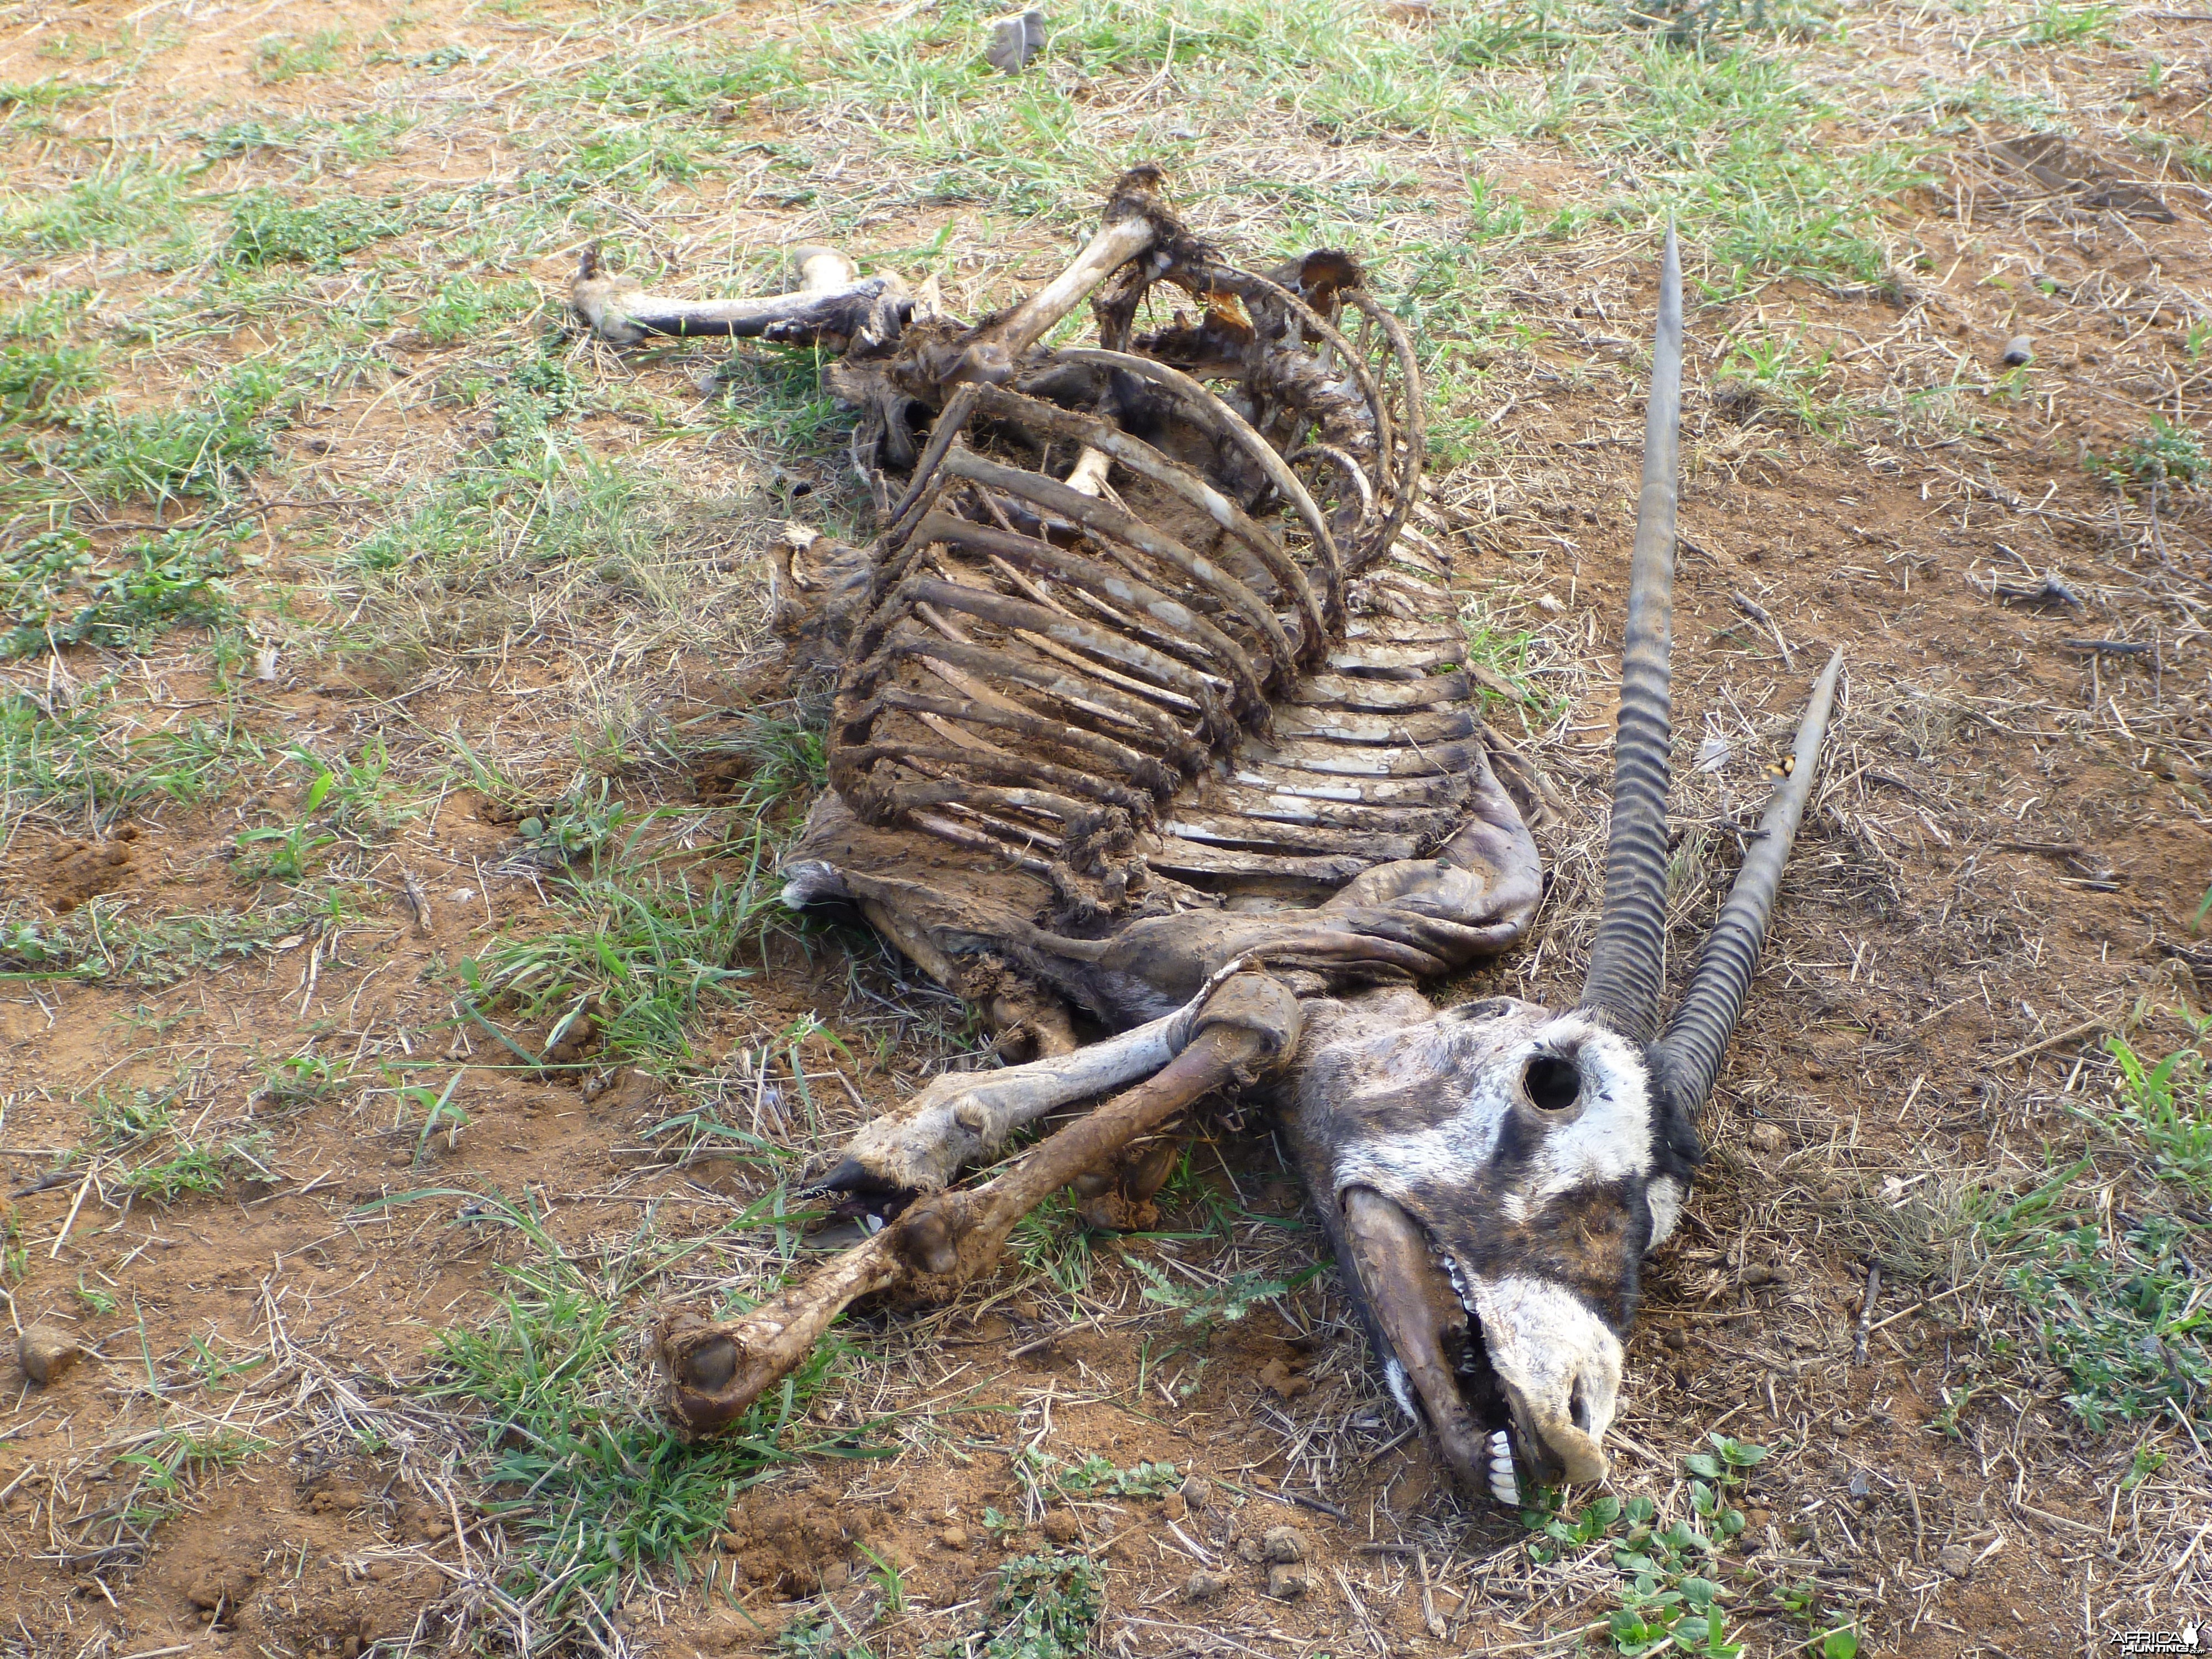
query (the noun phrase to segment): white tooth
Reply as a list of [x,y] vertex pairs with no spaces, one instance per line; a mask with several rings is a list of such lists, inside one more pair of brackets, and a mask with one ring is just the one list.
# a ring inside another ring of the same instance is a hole
[[1490,1448],[1493,1457],[1504,1457],[1510,1461],[1510,1445],[1508,1432],[1502,1429],[1492,1432],[1490,1440]]
[[1517,1504],[1520,1500],[1516,1485],[1510,1474],[1503,1476],[1493,1474],[1491,1482],[1491,1489],[1494,1499],[1501,1504]]

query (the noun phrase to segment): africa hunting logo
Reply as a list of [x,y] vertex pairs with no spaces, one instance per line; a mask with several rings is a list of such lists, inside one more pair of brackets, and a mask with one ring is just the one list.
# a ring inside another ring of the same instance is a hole
[[2200,1622],[2191,1618],[2177,1631],[2133,1629],[2118,1633],[2117,1639],[2119,1653],[2129,1656],[2159,1655],[2196,1655],[2207,1650]]

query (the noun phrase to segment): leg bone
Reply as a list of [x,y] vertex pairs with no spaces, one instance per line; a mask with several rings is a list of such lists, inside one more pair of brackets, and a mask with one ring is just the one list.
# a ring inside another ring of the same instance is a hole
[[735,1321],[712,1324],[686,1312],[665,1318],[655,1329],[656,1346],[670,1381],[666,1409],[678,1425],[689,1434],[709,1432],[729,1425],[770,1386],[793,1370],[846,1307],[865,1295],[894,1291],[936,1299],[951,1295],[994,1263],[1012,1228],[1036,1205],[1213,1090],[1276,1070],[1295,1052],[1301,1030],[1300,1006],[1286,988],[1263,975],[1237,974],[1209,997],[1188,1044],[1156,1074],[1042,1141],[993,1181],[973,1191],[938,1193],[919,1202],[862,1245],[842,1254],[798,1286]]
[[1061,1054],[991,1073],[945,1073],[896,1109],[867,1124],[846,1147],[838,1164],[818,1184],[828,1189],[863,1193],[931,1193],[948,1186],[962,1169],[994,1153],[1016,1130],[1068,1103],[1128,1085],[1162,1070],[1189,1045],[1207,1000],[1224,976],[1218,975],[1182,1009],[1117,1036]]

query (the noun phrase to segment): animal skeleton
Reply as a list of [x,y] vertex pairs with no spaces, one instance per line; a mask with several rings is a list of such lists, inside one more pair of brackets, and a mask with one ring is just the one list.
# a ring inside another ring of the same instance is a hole
[[[605,339],[708,332],[823,344],[837,352],[827,383],[861,412],[853,459],[876,489],[884,530],[864,550],[799,532],[781,567],[797,648],[836,669],[825,793],[787,866],[789,903],[848,900],[921,969],[1028,1040],[1038,1057],[995,1073],[945,1076],[859,1133],[819,1184],[879,1229],[782,1296],[726,1323],[675,1313],[657,1331],[672,1418],[692,1433],[728,1425],[860,1297],[946,1297],[990,1265],[1023,1212],[1071,1182],[1096,1222],[1142,1224],[1169,1161],[1147,1137],[1213,1091],[1267,1082],[1391,1391],[1468,1487],[1513,1504],[1528,1479],[1600,1480],[1642,1257],[1672,1231],[1700,1152],[1694,1123],[1740,1011],[1816,764],[1841,659],[1815,684],[1794,756],[1675,1013],[1662,1032],[1671,601],[1681,332],[1678,258],[1668,234],[1626,624],[1605,904],[1579,1006],[1562,1012],[1502,998],[1436,1011],[1411,987],[1520,940],[1541,896],[1530,775],[1489,742],[1474,706],[1439,551],[1412,526],[1425,446],[1419,377],[1409,342],[1346,255],[1321,251],[1265,276],[1230,265],[1168,211],[1152,168],[1122,178],[1089,246],[1045,289],[974,325],[821,248],[801,249],[802,289],[768,299],[696,304],[650,295],[586,264],[573,302]],[[1121,1091],[972,1189],[958,1176],[1044,1112]],[[1043,343],[1086,298],[1098,319],[1097,346]],[[1145,301],[1179,289],[1197,311],[1137,333]],[[1114,1034],[1079,1047],[1070,1007]]]

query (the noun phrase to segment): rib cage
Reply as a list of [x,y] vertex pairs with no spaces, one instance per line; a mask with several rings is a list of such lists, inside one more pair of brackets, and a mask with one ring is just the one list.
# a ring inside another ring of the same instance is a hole
[[[911,404],[934,410],[928,435],[872,550],[866,595],[847,647],[829,742],[832,786],[865,823],[908,826],[1048,882],[1063,926],[1335,889],[1381,861],[1427,856],[1460,823],[1483,751],[1440,559],[1406,523],[1419,489],[1424,437],[1418,371],[1403,331],[1368,295],[1347,256],[1321,252],[1266,277],[1223,264],[1140,191],[1155,236],[1093,295],[1100,345],[1032,349],[997,381],[947,373],[948,342],[988,333],[910,325],[886,362],[841,364],[832,380],[872,410],[862,437],[880,453],[908,452]],[[1146,299],[1164,286],[1188,296],[1197,313],[1147,334],[1134,326]]]

